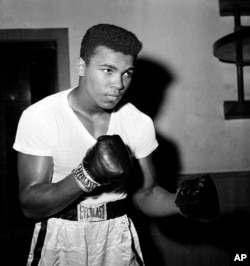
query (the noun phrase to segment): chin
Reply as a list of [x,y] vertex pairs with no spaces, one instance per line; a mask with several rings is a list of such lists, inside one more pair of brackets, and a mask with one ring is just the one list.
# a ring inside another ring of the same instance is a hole
[[107,102],[101,105],[103,109],[110,110],[114,108],[119,102],[119,101],[115,102]]
[[106,110],[110,110],[110,111],[114,108],[116,108],[114,107],[118,104],[113,104],[111,105],[110,103],[109,105],[106,105],[102,108]]

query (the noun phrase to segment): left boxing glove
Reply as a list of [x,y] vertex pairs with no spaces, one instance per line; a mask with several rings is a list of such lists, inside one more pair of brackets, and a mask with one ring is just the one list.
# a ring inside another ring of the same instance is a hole
[[220,209],[218,195],[216,187],[211,177],[207,174],[205,175],[201,175],[196,178],[191,180],[187,180],[183,181],[177,194],[175,202],[179,209],[181,214],[188,217],[199,220],[211,220],[217,217]]
[[91,147],[87,152],[81,164],[77,168],[72,171],[73,176],[74,176],[77,183],[85,192],[89,192],[93,190],[96,186],[107,185],[117,182],[122,181],[130,175],[132,167],[132,160],[129,151],[127,147],[124,143],[119,135],[106,135],[98,137],[96,144]]

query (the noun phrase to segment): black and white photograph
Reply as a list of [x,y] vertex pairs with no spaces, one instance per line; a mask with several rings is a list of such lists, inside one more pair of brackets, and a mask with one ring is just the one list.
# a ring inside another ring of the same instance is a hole
[[0,264],[4,266],[224,266],[250,265],[250,50],[250,0],[244,0],[65,0],[0,0],[0,234]]

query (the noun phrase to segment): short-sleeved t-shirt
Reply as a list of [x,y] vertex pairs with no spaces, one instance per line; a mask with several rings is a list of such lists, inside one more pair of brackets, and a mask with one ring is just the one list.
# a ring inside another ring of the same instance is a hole
[[[88,149],[95,144],[96,140],[87,130],[70,107],[67,96],[72,89],[68,89],[51,95],[28,107],[23,113],[19,121],[15,140],[13,148],[18,151],[27,154],[39,156],[51,156],[53,159],[54,170],[51,182],[57,182],[61,180],[71,173],[73,169],[79,165]],[[126,145],[128,145],[133,156],[138,159],[147,156],[155,150],[158,145],[155,134],[155,129],[151,118],[137,109],[132,103],[126,103],[117,110],[114,110],[111,114],[107,135],[120,135]],[[127,193],[115,192],[109,193],[104,193],[96,198],[87,198],[86,201],[90,203],[117,200],[125,197]]]

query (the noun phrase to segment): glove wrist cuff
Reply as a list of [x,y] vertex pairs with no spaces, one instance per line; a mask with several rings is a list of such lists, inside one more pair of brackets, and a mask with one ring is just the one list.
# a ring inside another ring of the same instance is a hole
[[77,168],[73,169],[72,174],[75,179],[76,182],[79,187],[85,192],[90,192],[96,187],[101,185],[94,180],[93,179],[84,168],[82,162]]

